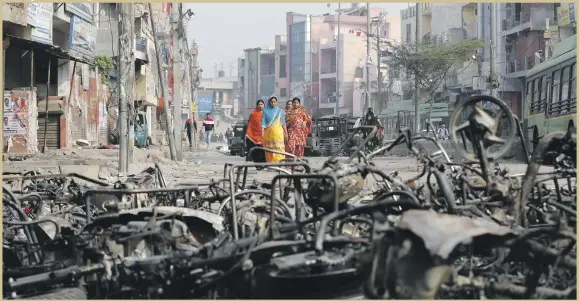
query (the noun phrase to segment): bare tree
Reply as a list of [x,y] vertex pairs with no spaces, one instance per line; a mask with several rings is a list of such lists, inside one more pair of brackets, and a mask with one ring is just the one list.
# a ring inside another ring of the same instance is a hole
[[425,89],[429,95],[429,108],[428,119],[431,120],[432,106],[436,93],[441,85],[447,79],[447,75],[452,71],[457,64],[464,62],[478,49],[484,47],[484,43],[478,40],[465,40],[452,44],[445,44],[430,42],[425,42],[418,44],[413,43],[399,44],[395,44],[388,42],[382,51],[389,67],[394,68],[417,77],[420,87]]

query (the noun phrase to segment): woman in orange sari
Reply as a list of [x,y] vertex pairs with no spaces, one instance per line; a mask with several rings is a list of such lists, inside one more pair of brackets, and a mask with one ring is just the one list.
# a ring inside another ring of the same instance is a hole
[[[248,123],[246,131],[245,142],[247,153],[254,147],[263,147],[263,139],[262,116],[265,105],[263,100],[258,100],[256,104],[255,110],[250,114]],[[256,150],[251,153],[251,158],[248,156],[246,160],[250,160],[256,163],[265,163],[265,154],[263,150]]]
[[297,96],[292,100],[293,108],[287,112],[286,120],[288,135],[288,141],[287,148],[288,152],[293,154],[300,158],[304,156],[304,147],[306,144],[306,138],[310,131],[311,127],[311,118],[305,109],[306,108],[301,107],[301,101]]

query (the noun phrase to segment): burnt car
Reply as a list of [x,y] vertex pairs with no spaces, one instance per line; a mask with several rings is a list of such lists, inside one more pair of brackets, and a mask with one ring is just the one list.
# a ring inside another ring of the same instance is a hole
[[245,154],[245,136],[246,128],[248,124],[248,120],[236,123],[232,126],[233,132],[233,137],[228,139],[228,146],[230,155],[238,155],[244,158]]
[[326,156],[330,155],[335,151],[339,149],[345,138],[345,134],[347,130],[347,123],[346,119],[338,117],[323,117],[313,121],[312,132],[311,137],[308,137],[308,147],[313,154]]

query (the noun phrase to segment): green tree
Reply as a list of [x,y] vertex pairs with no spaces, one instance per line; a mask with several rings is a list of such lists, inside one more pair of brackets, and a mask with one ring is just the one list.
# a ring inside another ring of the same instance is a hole
[[447,78],[447,74],[457,66],[468,60],[475,52],[478,49],[482,48],[486,45],[478,40],[464,40],[454,44],[444,43],[425,42],[418,44],[414,43],[398,44],[388,43],[384,53],[389,66],[396,69],[412,75],[417,79],[418,85],[428,93],[429,97],[429,105],[428,120],[431,120],[432,106],[436,92]]

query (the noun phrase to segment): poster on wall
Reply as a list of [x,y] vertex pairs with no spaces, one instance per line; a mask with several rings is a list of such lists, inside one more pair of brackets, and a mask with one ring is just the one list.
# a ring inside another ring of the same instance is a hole
[[81,18],[86,21],[92,23],[93,21],[93,4],[91,3],[65,3],[65,11],[70,13]]
[[53,7],[53,3],[28,3],[28,23],[32,26],[31,33],[31,40],[51,45],[53,44],[52,33]]
[[26,134],[28,130],[28,99],[30,96],[30,91],[4,91],[3,112],[3,132],[4,136]]
[[83,54],[92,58],[95,56],[96,40],[96,36],[97,30],[95,26],[80,18],[75,16],[71,16],[70,28],[69,37],[69,41],[70,49],[79,53]]

